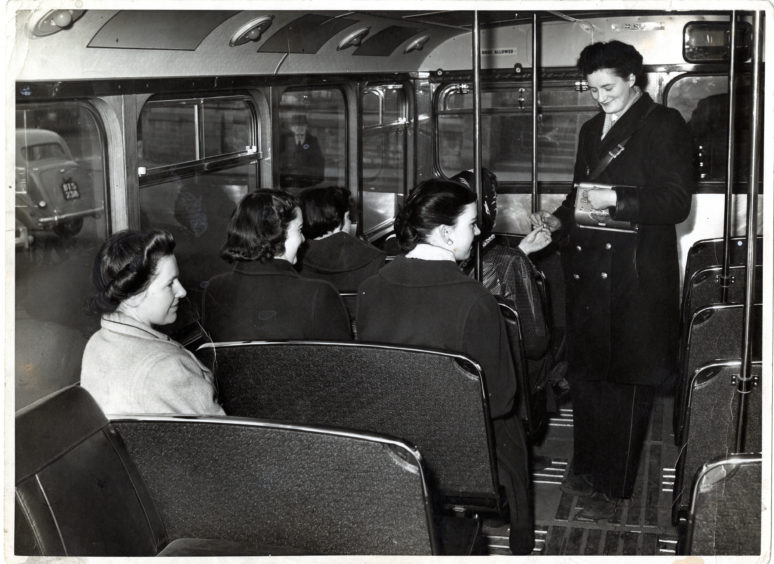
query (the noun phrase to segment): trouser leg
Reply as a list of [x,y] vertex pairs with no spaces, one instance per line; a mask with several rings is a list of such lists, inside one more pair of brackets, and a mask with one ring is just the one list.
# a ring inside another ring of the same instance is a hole
[[527,447],[523,429],[519,420],[514,418],[497,418],[492,421],[494,434],[498,474],[500,483],[504,488],[508,500],[510,519],[510,532],[509,543],[512,554],[529,554],[534,546],[534,526]]
[[584,380],[572,379],[570,389],[573,412],[573,474],[591,474],[594,465],[595,453],[598,432],[595,419],[595,385],[600,382],[591,382]]
[[607,382],[598,382],[597,409],[595,410],[599,436],[596,442],[594,462],[592,471],[594,487],[609,496],[619,498],[631,498],[634,489],[642,448],[645,440],[654,398],[654,388],[647,386],[622,384]]

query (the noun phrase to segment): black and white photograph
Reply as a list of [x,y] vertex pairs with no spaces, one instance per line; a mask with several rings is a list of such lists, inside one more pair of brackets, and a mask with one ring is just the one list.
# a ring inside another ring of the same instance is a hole
[[774,57],[774,0],[528,0],[307,1],[303,0],[6,0],[5,7],[4,271],[3,552],[5,562],[27,564],[166,556],[184,561],[285,562],[481,562],[511,556],[538,562],[614,562],[626,557],[667,562],[768,562],[772,555],[772,341],[774,274],[774,80],[765,70]]

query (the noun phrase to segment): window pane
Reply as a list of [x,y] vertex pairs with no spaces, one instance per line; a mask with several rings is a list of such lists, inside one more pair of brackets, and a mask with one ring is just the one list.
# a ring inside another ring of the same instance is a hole
[[[532,138],[531,89],[514,86],[513,88],[482,91],[482,120],[481,137],[483,165],[496,173],[500,181],[531,181]],[[540,92],[537,132],[538,146],[538,174],[541,181],[568,181],[572,179],[578,133],[582,124],[598,111],[589,94],[562,87],[562,89],[549,89]],[[473,167],[473,113],[466,111],[448,111],[439,115],[439,149],[441,170],[448,176]],[[460,88],[455,87],[447,97],[448,107],[472,108],[472,90],[462,94]]]
[[[669,90],[667,104],[679,110],[691,128],[694,145],[694,163],[697,180],[712,181],[720,181],[725,180],[727,153],[728,119],[728,87],[727,78],[722,76],[689,76],[677,80]],[[747,77],[741,76],[738,85],[737,101],[739,105],[735,119],[735,179],[745,181],[749,178],[749,153],[751,108],[750,103],[750,83]]]
[[151,101],[146,104],[141,113],[138,134],[138,157],[139,165],[148,169],[180,163],[193,161],[197,159],[197,130],[198,108],[195,103],[188,101],[163,101],[155,102]]
[[279,145],[280,183],[281,188],[301,188],[318,185],[337,185],[347,187],[346,174],[347,156],[345,103],[343,94],[339,89],[326,89],[290,90],[283,93],[280,102],[279,115],[280,137]]
[[254,165],[244,165],[150,186],[140,189],[141,229],[159,228],[166,229],[174,236],[176,243],[175,253],[180,271],[180,280],[189,294],[181,306],[176,324],[161,329],[171,335],[183,338],[188,327],[195,322],[202,292],[207,280],[216,274],[227,270],[231,267],[219,256],[220,249],[225,242],[227,227],[232,212],[251,184]]
[[104,138],[96,117],[86,105],[73,102],[60,102],[55,106],[36,104],[18,106],[16,110],[15,197],[16,242],[15,261],[16,344],[15,348],[16,408],[20,408],[34,400],[78,380],[81,358],[87,338],[98,328],[99,319],[85,314],[84,299],[93,292],[91,273],[93,260],[107,233],[106,206],[105,151]]
[[383,123],[386,124],[390,123],[401,122],[404,120],[405,94],[402,88],[391,88],[389,89],[385,89],[384,96],[384,110]]
[[209,157],[244,152],[247,147],[253,144],[252,126],[253,118],[250,105],[247,100],[225,99],[205,99],[203,103],[204,145],[204,157]]
[[395,218],[397,197],[405,192],[405,128],[401,126],[387,126],[378,129],[366,130],[363,135],[363,232],[367,234],[387,221]]
[[380,121],[380,102],[381,96],[379,91],[370,91],[364,93],[362,97],[362,126],[367,127],[379,125]]

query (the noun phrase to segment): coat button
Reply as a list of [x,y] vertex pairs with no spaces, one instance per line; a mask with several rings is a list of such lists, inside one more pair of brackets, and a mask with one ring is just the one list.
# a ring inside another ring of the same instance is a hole
[[610,250],[612,248],[612,244],[610,243],[606,243],[605,245],[605,249],[608,250]]
[[580,252],[582,251],[582,247],[581,245],[577,245],[576,248],[577,251]]
[[606,272],[602,272],[600,276],[602,279],[606,279],[608,278],[608,274]]
[[572,275],[573,279],[578,280],[580,279],[580,275],[576,273],[575,273]]

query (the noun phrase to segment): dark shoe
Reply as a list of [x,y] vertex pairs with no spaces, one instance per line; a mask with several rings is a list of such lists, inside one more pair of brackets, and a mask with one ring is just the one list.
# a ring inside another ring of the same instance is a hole
[[594,494],[583,499],[578,503],[584,508],[577,514],[576,519],[590,521],[599,521],[608,520],[615,515],[619,501],[618,499],[608,497],[606,494],[599,492],[594,492]]
[[592,483],[590,474],[571,474],[564,479],[560,485],[560,490],[566,494],[580,496],[591,496],[595,491]]

